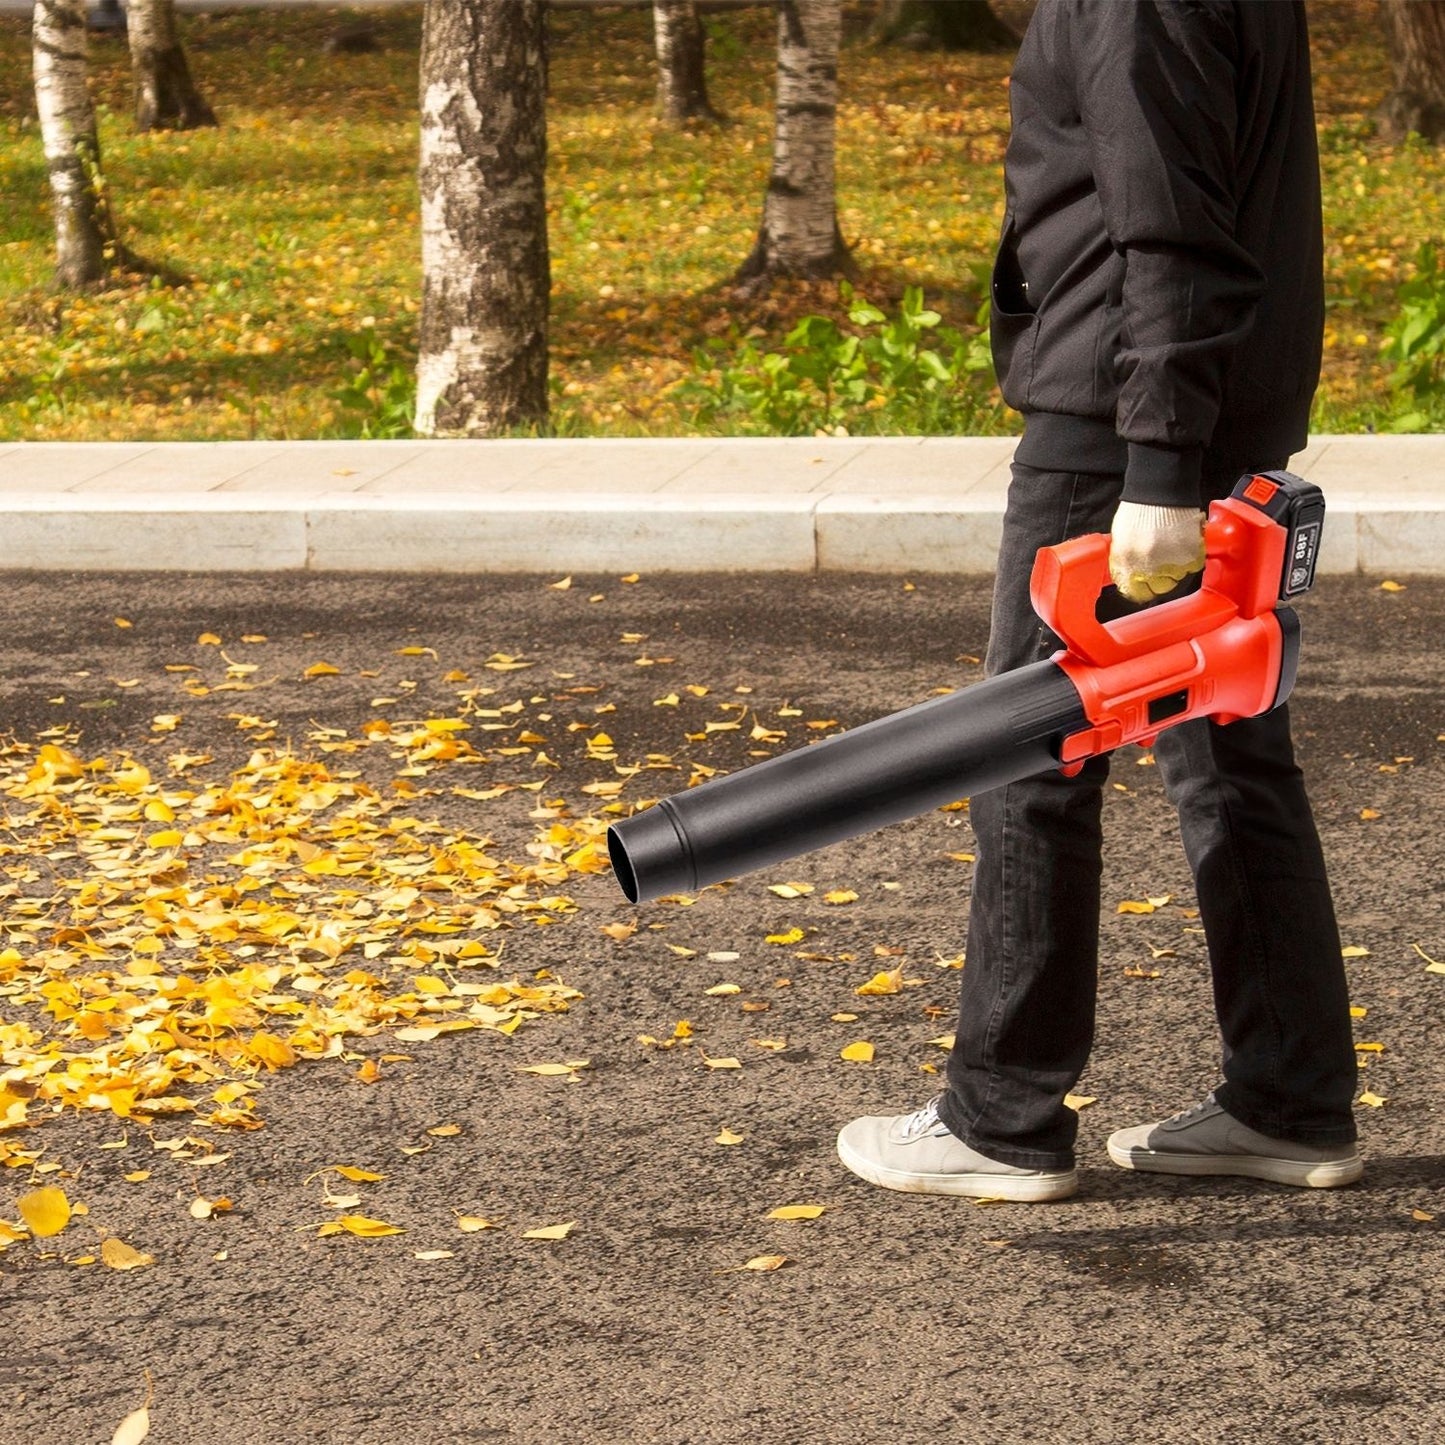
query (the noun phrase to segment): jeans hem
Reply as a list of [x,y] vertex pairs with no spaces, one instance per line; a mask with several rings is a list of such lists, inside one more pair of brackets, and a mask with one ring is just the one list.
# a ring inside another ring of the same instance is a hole
[[1063,1155],[1019,1149],[980,1139],[955,1116],[951,1095],[946,1093],[940,1097],[937,1109],[939,1118],[954,1136],[974,1151],[995,1162],[1018,1168],[1056,1172],[1071,1170],[1076,1166],[1073,1153]]
[[1247,1127],[1270,1138],[1306,1146],[1323,1147],[1339,1146],[1357,1143],[1358,1131],[1352,1118],[1346,1122],[1334,1126],[1292,1127],[1282,1130],[1277,1114],[1273,1116],[1261,1113],[1239,1103],[1228,1085],[1222,1085],[1214,1091],[1215,1101],[1233,1118]]

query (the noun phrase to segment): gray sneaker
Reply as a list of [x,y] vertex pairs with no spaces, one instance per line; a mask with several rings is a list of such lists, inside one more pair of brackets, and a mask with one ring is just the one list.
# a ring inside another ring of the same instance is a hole
[[1163,1122],[1117,1131],[1106,1142],[1110,1157],[1118,1166],[1139,1171],[1195,1176],[1241,1176],[1301,1187],[1332,1188],[1357,1181],[1364,1169],[1354,1145],[1312,1146],[1274,1139],[1253,1130],[1229,1115],[1212,1097]]
[[1063,1199],[1075,1193],[1077,1181],[1075,1170],[1049,1171],[1024,1169],[988,1159],[956,1138],[938,1118],[936,1100],[910,1115],[861,1117],[844,1126],[837,1138],[837,1152],[845,1168],[869,1182],[891,1190],[1029,1202]]

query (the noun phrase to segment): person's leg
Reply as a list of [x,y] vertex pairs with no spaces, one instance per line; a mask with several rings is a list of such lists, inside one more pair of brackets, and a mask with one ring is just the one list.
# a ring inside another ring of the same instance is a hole
[[1193,873],[1208,946],[1224,1054],[1222,1083],[1214,1097],[1228,1114],[1265,1136],[1309,1145],[1347,1144],[1356,1137],[1351,1107],[1357,1076],[1340,943],[1323,857],[1302,776],[1294,760],[1287,706],[1263,716],[1223,726],[1201,720],[1161,733],[1154,747],[1162,778],[1179,815],[1181,835]]
[[[938,1102],[938,1116],[954,1135],[986,1157],[1027,1169],[1070,1168],[1078,1116],[1062,1102],[1087,1062],[1094,1027],[1101,862],[1101,802],[1109,760],[1099,757],[1072,778],[1054,772],[979,794],[969,801],[977,853],[957,1030],[947,1069],[947,1090]],[[1108,531],[1122,481],[1117,477],[1041,472],[1015,463],[996,580],[986,672],[992,676],[1048,657],[1061,645],[1033,613],[1028,581],[1037,549],[1084,533]]]

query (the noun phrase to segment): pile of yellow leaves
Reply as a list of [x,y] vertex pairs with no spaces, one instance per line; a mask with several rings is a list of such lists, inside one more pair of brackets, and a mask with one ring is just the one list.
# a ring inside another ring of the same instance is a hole
[[[308,1059],[339,1056],[345,1038],[387,1031],[404,1042],[475,1027],[511,1033],[526,1019],[565,1008],[578,994],[543,970],[530,982],[497,978],[499,953],[481,938],[516,921],[552,924],[576,906],[554,890],[570,876],[604,867],[600,820],[561,820],[561,804],[524,865],[492,857],[490,840],[411,815],[406,793],[388,799],[352,772],[263,747],[222,783],[199,778],[201,759],[178,753],[161,779],[129,757],[84,759],[64,737],[37,744],[0,740],[0,793],[5,808],[0,867],[0,1134],[68,1106],[146,1121],[159,1114],[196,1110],[207,1124],[256,1127],[257,1076]],[[435,757],[458,743],[443,729],[423,730],[419,743]],[[0,1163],[27,1164],[37,1156],[0,1136]]]

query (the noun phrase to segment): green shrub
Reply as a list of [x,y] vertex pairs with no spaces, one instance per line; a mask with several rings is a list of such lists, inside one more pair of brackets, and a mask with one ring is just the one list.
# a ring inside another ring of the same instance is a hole
[[412,436],[416,394],[414,369],[394,358],[372,328],[368,328],[345,338],[345,345],[354,364],[344,382],[333,394],[342,411],[341,435],[369,439],[407,438]]
[[1418,251],[1413,277],[1398,290],[1399,312],[1387,328],[1382,354],[1396,365],[1389,381],[1398,404],[1410,408],[1393,418],[1389,429],[1396,432],[1445,431],[1445,270],[1439,248],[1429,242]]
[[951,434],[978,430],[981,415],[1000,410],[991,392],[993,378],[986,331],[986,309],[979,313],[980,330],[969,337],[943,324],[939,313],[924,307],[922,288],[908,287],[896,313],[891,317],[845,287],[849,330],[827,315],[805,315],[786,336],[781,351],[763,351],[746,339],[731,358],[717,363],[730,342],[715,342],[694,356],[698,369],[706,374],[679,387],[678,397],[695,404],[698,423],[708,427],[731,421],[740,430],[774,435],[853,434]]

